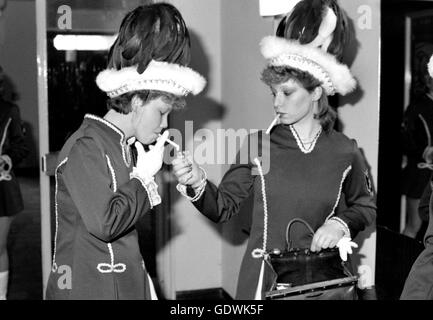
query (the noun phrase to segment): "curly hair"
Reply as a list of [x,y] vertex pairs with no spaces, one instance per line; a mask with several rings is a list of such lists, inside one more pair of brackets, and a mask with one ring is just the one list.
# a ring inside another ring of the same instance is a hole
[[132,111],[131,102],[134,96],[136,96],[141,99],[145,103],[160,98],[166,103],[172,105],[173,110],[179,110],[184,108],[186,104],[185,98],[167,92],[155,90],[140,90],[138,91],[133,91],[129,92],[117,97],[107,100],[107,109],[110,110],[112,109],[119,113],[126,114],[130,113]]
[[[269,86],[280,84],[289,81],[291,78],[304,87],[310,93],[314,91],[317,87],[321,86],[321,82],[308,73],[300,70],[285,66],[268,66],[262,71],[261,78],[262,81]],[[336,111],[328,104],[328,100],[326,94],[322,90],[322,94],[318,102],[318,113],[314,114],[314,118],[319,120],[322,127],[325,132],[329,132],[332,128],[337,117]]]

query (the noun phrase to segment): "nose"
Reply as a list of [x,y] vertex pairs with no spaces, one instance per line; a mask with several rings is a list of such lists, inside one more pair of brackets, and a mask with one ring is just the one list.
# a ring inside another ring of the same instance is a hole
[[277,93],[274,98],[274,108],[277,112],[280,107],[281,107],[282,103],[281,95]]
[[164,129],[168,127],[168,122],[167,117],[168,119],[167,115],[164,115],[162,118],[160,126],[163,130]]

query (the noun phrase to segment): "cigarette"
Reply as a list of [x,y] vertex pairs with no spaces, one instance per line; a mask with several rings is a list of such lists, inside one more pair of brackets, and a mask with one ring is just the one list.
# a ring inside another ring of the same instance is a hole
[[[165,141],[166,142],[170,144],[175,147],[178,152],[180,150],[180,146],[174,142],[167,138]],[[159,134],[159,137],[161,137],[161,134]]]
[[279,118],[279,115],[277,115],[272,122],[266,131],[266,134],[269,134],[271,130],[275,125],[277,122]]

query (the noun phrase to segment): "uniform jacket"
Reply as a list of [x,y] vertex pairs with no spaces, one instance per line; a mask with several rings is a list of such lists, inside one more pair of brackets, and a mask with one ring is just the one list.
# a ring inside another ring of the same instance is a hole
[[69,138],[60,153],[55,176],[56,180],[55,201],[56,229],[53,258],[53,263],[46,294],[47,299],[150,299],[148,278],[143,259],[140,253],[137,232],[134,225],[140,217],[149,212],[151,205],[145,188],[138,179],[129,177],[133,166],[130,149],[121,130],[106,120],[92,115],[86,115],[81,127]]
[[[287,223],[294,218],[303,218],[316,230],[328,219],[334,216],[339,217],[350,230],[352,238],[375,219],[376,209],[373,193],[366,166],[356,143],[342,134],[335,131],[328,133],[322,132],[311,152],[305,153],[301,151],[299,143],[289,125],[278,125],[271,131],[269,152],[270,156],[269,170],[264,175],[268,214],[267,229],[267,250],[278,248],[283,250],[286,246],[285,235]],[[245,159],[245,151],[241,149],[236,161],[224,176],[218,188],[210,182],[206,185],[205,193],[194,204],[199,211],[215,222],[225,222],[238,213],[245,199],[253,199],[252,220],[249,241],[242,263],[238,282],[237,299],[253,299],[259,276],[261,260],[252,257],[252,250],[262,248],[264,229],[264,205],[261,178],[256,174],[252,174],[254,166],[250,149],[248,162],[240,161],[243,155]],[[294,247],[309,247],[312,239],[310,233],[303,226],[294,229],[293,235]],[[253,134],[248,141],[260,141],[258,149],[266,150],[263,140]],[[255,145],[249,142],[244,145]]]

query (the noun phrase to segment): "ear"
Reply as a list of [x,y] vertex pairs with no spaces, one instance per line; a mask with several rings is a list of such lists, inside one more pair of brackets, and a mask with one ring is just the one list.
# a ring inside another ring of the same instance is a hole
[[131,108],[132,112],[136,113],[137,112],[139,107],[141,107],[142,103],[142,100],[136,95],[135,94],[131,100],[130,105],[131,103]]
[[319,87],[316,87],[312,93],[312,101],[316,102],[317,101],[320,99],[323,93],[323,88],[321,86],[317,86]]

